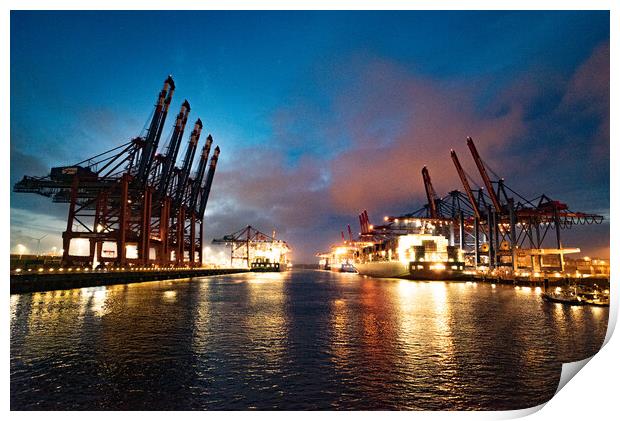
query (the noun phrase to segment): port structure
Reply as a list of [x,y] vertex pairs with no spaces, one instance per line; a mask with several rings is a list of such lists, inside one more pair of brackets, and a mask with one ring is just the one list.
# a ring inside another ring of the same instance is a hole
[[276,239],[275,230],[271,236],[264,233],[249,225],[239,230],[217,239],[213,239],[212,243],[230,247],[230,263],[231,267],[240,267],[254,269],[258,269],[270,267],[277,270],[283,269],[288,262],[287,255],[290,251],[290,247],[285,241]]
[[451,245],[456,244],[465,252],[469,266],[476,268],[506,268],[515,272],[525,267],[537,272],[544,270],[543,256],[555,256],[556,265],[552,268],[564,272],[564,255],[581,251],[577,248],[566,248],[562,241],[562,230],[571,228],[576,225],[601,224],[604,217],[596,214],[571,211],[567,204],[543,194],[529,200],[511,188],[482,160],[472,138],[468,136],[466,143],[482,180],[482,187],[464,170],[455,151],[449,151],[463,190],[451,190],[445,197],[438,197],[433,187],[429,171],[425,166],[422,173],[427,203],[416,211],[395,217],[385,216],[383,225],[371,225],[366,210],[358,215],[361,229],[360,241],[372,243],[386,237],[428,230],[448,237]]
[[175,89],[174,80],[169,75],[158,95],[153,112],[142,133],[124,144],[69,166],[53,167],[48,176],[26,176],[13,187],[15,192],[32,193],[51,198],[53,202],[69,204],[66,229],[63,233],[62,266],[89,266],[108,265],[117,266],[198,267],[202,263],[203,220],[220,152],[219,146],[209,157],[213,139],[209,134],[201,150],[197,169],[192,174],[192,166],[203,127],[202,121],[197,119],[190,134],[180,166],[177,166],[177,159],[191,109],[186,99],[175,119],[171,135],[159,153],[158,149]]

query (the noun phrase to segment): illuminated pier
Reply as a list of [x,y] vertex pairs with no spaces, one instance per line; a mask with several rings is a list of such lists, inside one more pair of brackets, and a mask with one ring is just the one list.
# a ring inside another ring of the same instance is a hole
[[26,270],[17,269],[12,271],[10,279],[10,294],[19,293],[78,288],[118,284],[124,284],[151,281],[177,279],[231,274],[236,273],[247,272],[247,269],[237,268],[218,269],[214,268],[156,268],[146,267],[98,269],[78,268],[42,268]]

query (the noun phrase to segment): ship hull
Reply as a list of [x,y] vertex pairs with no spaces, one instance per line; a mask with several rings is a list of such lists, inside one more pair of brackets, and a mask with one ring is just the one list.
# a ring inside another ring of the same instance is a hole
[[406,279],[417,280],[441,280],[445,281],[458,280],[467,280],[471,278],[471,276],[467,275],[460,271],[447,270],[438,272],[431,270],[419,270],[414,272],[409,273]]
[[357,271],[355,266],[348,264],[342,264],[344,265],[334,266],[330,267],[330,270],[335,272],[346,273],[356,273]]
[[286,265],[282,265],[278,263],[258,263],[252,262],[250,269],[251,272],[282,272],[288,269]]
[[445,262],[439,263],[441,269],[433,268],[438,263],[430,262],[411,262],[409,265],[409,275],[406,279],[421,280],[466,280],[471,278],[471,276],[464,273],[464,262]]
[[438,271],[424,268],[415,270],[410,270],[410,264],[404,263],[397,261],[381,261],[377,262],[357,263],[355,266],[359,274],[375,277],[384,278],[396,278],[414,280],[467,280],[471,276],[464,274],[462,270],[442,270]]
[[377,262],[356,263],[355,266],[359,274],[375,277],[390,278],[406,278],[410,273],[408,264],[397,261],[381,261]]

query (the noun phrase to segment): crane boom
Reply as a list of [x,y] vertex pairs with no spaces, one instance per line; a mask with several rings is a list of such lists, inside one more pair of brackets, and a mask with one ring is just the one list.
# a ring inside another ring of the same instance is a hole
[[370,229],[371,224],[370,223],[368,214],[366,210],[364,210],[363,212],[364,228],[364,232],[366,233],[370,233],[371,231],[371,227]]
[[178,115],[177,116],[172,137],[165,156],[158,191],[159,197],[163,197],[167,194],[169,185],[172,178],[174,168],[181,140],[187,120],[190,109],[189,103],[185,100]]
[[175,198],[175,202],[177,206],[181,206],[184,194],[186,190],[187,182],[193,161],[197,144],[203,127],[202,122],[199,118],[195,124],[193,131],[192,131],[179,176]]
[[480,212],[472,190],[467,179],[464,171],[458,159],[456,152],[453,150],[451,150],[451,156],[455,166],[460,179],[464,188],[466,194],[469,200],[476,218],[480,219]]
[[216,146],[213,156],[212,156],[205,184],[202,190],[202,195],[200,205],[199,214],[199,219],[203,219],[211,188],[218,159],[220,152],[219,146]]
[[152,120],[149,126],[138,169],[137,180],[142,186],[146,183],[158,145],[161,134],[167,115],[175,88],[174,81],[170,75],[164,82],[163,87],[159,94]]
[[422,170],[422,174],[430,213],[431,218],[435,219],[438,217],[436,199],[437,199],[436,194],[432,185],[431,177],[425,165]]
[[206,169],[211,146],[213,140],[211,135],[208,135],[206,142],[202,150],[198,167],[192,186],[190,194],[189,205],[189,209],[195,209],[199,193],[202,186],[202,183]]
[[502,211],[500,203],[498,198],[493,188],[492,184],[485,167],[471,137],[467,137],[467,144],[481,176],[485,185],[486,189],[494,207],[497,212],[501,212]]

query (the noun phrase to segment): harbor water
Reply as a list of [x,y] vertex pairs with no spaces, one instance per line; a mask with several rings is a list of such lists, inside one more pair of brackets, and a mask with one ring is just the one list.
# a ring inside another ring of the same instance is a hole
[[433,281],[429,282],[374,278],[323,271],[302,270],[279,273],[252,273],[11,295],[11,329],[10,392],[11,409],[130,409],[134,410],[231,409],[519,409],[549,401],[557,387],[562,363],[592,356],[603,345],[609,309],[589,306],[573,307],[543,301],[537,289],[515,286]]

